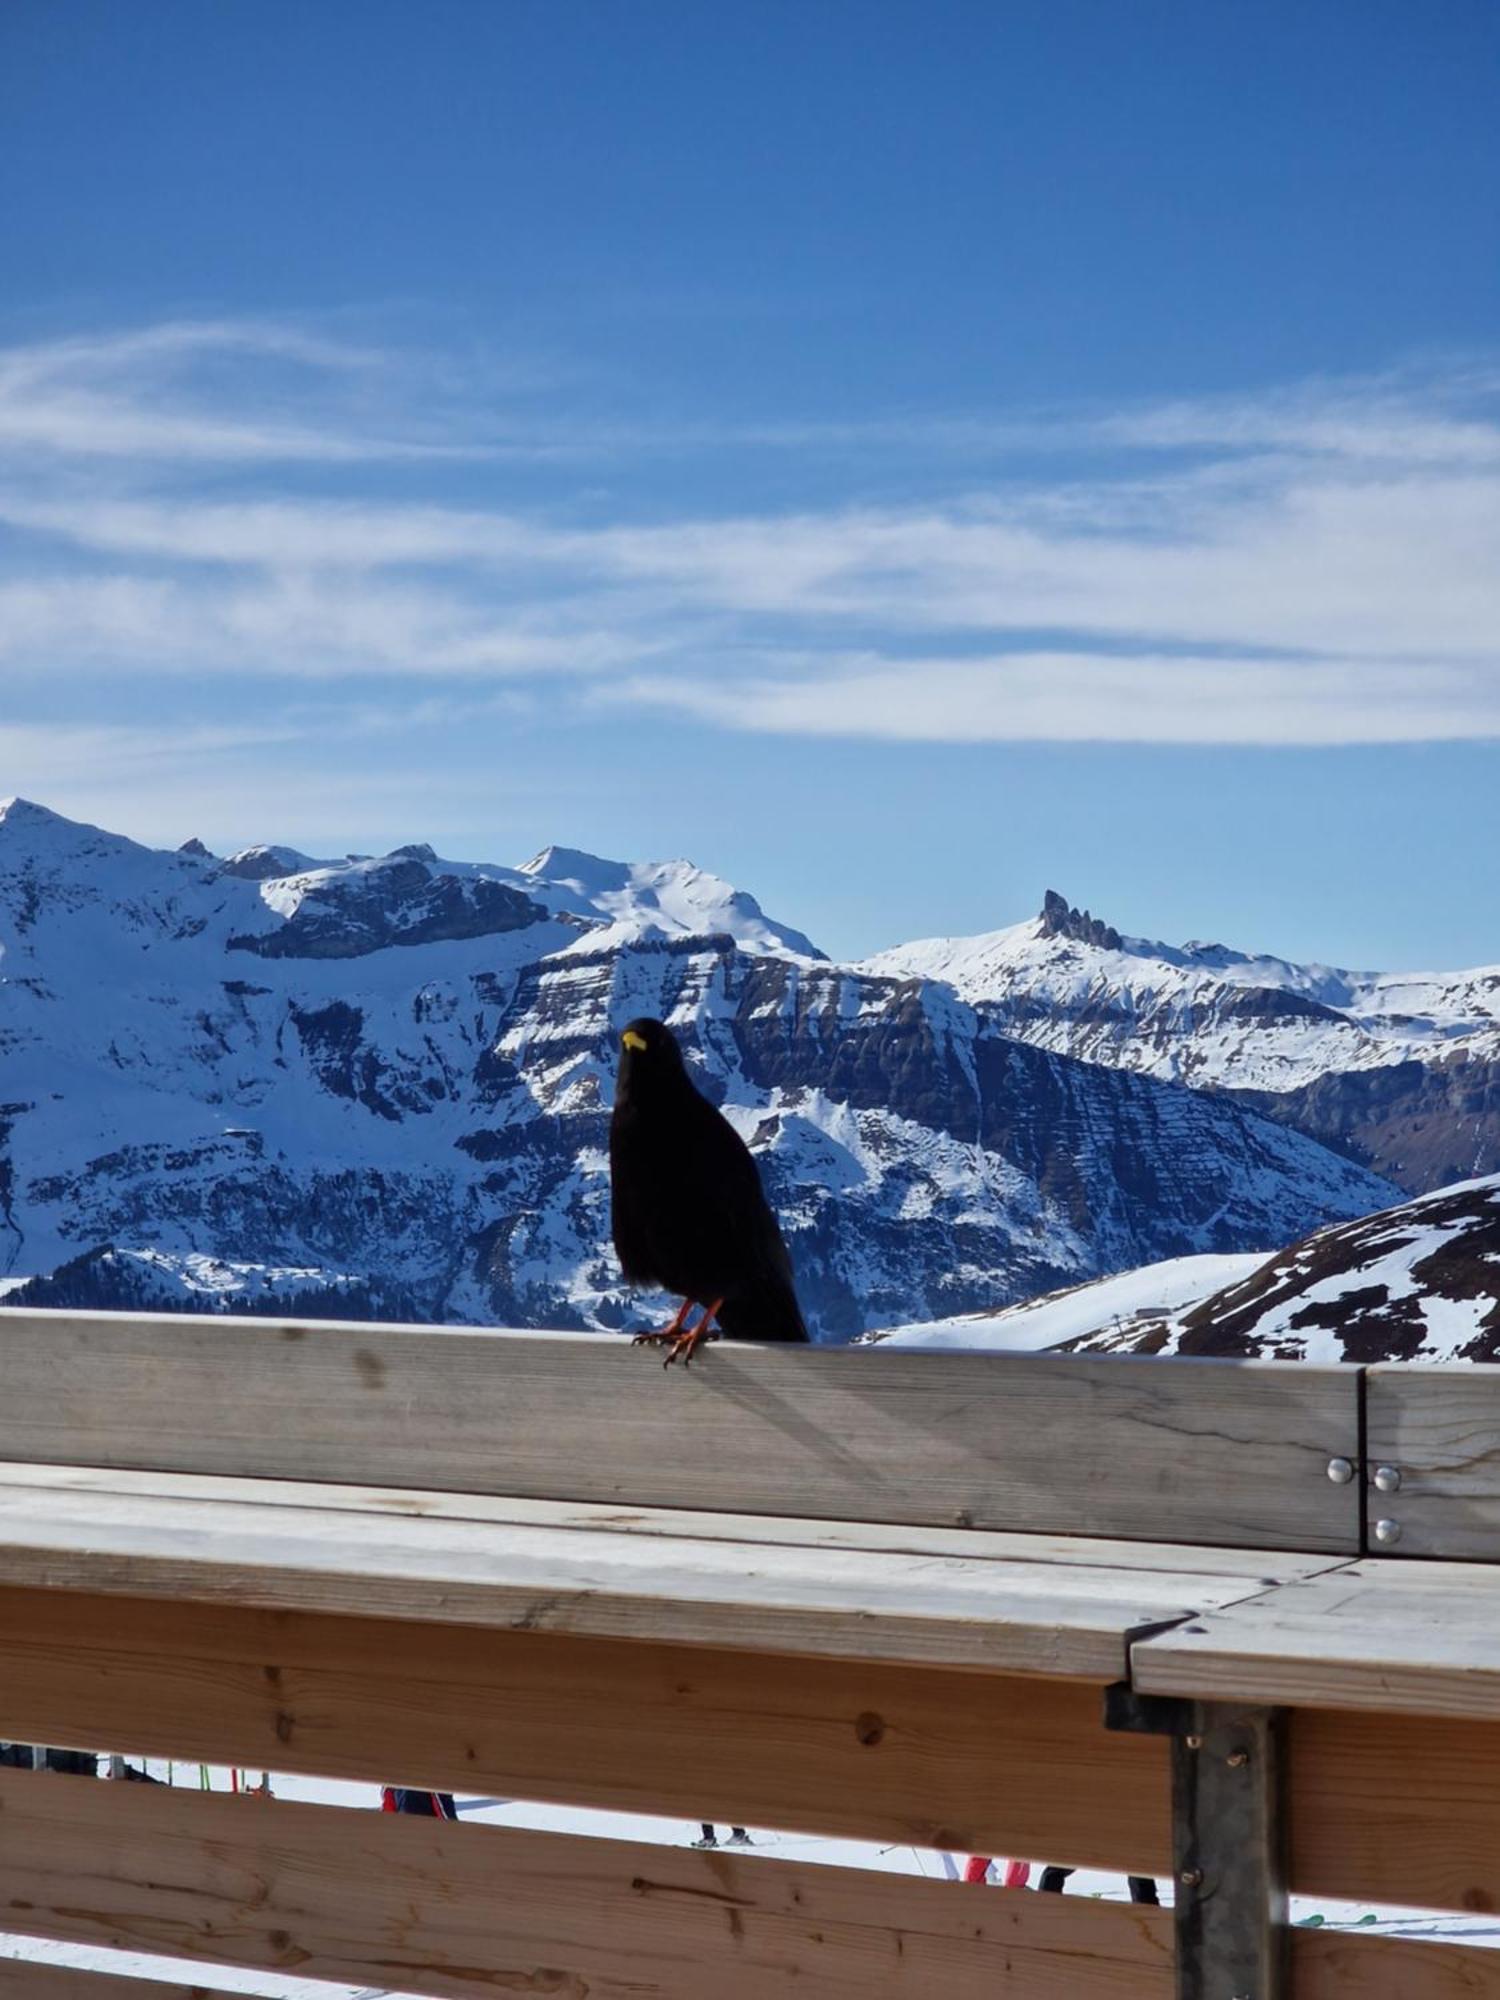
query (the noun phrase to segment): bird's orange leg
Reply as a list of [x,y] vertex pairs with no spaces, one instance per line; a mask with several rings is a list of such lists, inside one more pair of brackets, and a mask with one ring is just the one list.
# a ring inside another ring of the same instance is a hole
[[682,1334],[685,1322],[695,1303],[692,1299],[684,1299],[671,1325],[663,1331],[644,1332],[633,1337],[632,1344],[674,1344]]
[[709,1327],[724,1302],[722,1297],[711,1305],[705,1308],[697,1325],[690,1331],[680,1333],[666,1354],[663,1365],[669,1366],[680,1358],[685,1366],[690,1366],[692,1357],[700,1345],[709,1338]]

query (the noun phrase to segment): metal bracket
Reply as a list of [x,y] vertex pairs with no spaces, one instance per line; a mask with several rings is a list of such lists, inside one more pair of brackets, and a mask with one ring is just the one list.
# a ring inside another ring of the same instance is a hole
[[1290,1992],[1283,1795],[1285,1710],[1142,1695],[1122,1685],[1106,1689],[1106,1728],[1170,1736],[1172,1743],[1172,1798],[1177,2000],[1286,2000]]

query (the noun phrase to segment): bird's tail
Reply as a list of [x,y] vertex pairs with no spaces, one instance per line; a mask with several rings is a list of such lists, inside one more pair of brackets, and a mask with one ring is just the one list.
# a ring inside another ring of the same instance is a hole
[[731,1338],[765,1342],[808,1342],[810,1337],[794,1292],[789,1283],[768,1280],[725,1301],[717,1316],[722,1331]]

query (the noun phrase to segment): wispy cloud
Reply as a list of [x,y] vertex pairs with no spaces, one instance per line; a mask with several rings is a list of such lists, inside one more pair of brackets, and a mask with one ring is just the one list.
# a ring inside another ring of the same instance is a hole
[[[0,450],[9,456],[192,462],[230,466],[265,462],[330,464],[472,455],[463,443],[383,433],[357,421],[340,386],[380,371],[380,353],[272,322],[193,321],[0,349]],[[247,374],[269,363],[279,370],[274,394],[266,384],[258,405],[246,409],[243,388],[224,393],[225,368]],[[276,407],[290,397],[298,402],[313,398],[338,422],[306,423]]]
[[1500,736],[1500,676],[1479,668],[1424,668],[1383,664],[1147,656],[1111,658],[1058,652],[1021,652],[976,659],[929,657],[893,663],[881,659],[819,660],[817,672],[800,678],[739,672],[713,680],[637,676],[598,692],[595,699],[678,710],[726,727],[768,733],[939,742],[1023,741],[1333,746]]
[[[60,669],[250,676],[262,687],[302,675],[370,675],[390,681],[537,683],[574,702],[631,697],[723,728],[906,737],[1336,743],[1500,735],[1500,377],[1483,365],[1121,410],[733,427],[586,425],[535,396],[524,413],[418,397],[412,385],[441,376],[400,354],[283,325],[215,321],[9,350],[0,361],[0,516],[12,537],[0,574],[0,671],[35,676]],[[745,462],[732,451],[822,452],[834,437],[887,456],[893,490],[961,472],[944,501],[872,500],[868,457],[858,495],[811,509],[648,508],[618,476],[604,494],[555,482],[542,505],[495,462],[457,498],[440,457],[507,428],[536,457],[605,454],[640,464],[710,442],[723,478]]]

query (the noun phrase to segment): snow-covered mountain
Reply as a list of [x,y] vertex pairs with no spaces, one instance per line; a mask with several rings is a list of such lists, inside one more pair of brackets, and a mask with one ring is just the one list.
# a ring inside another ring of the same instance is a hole
[[1178,1313],[1148,1327],[1125,1319],[1118,1327],[1074,1345],[1093,1351],[1131,1351],[1337,1361],[1494,1361],[1500,1357],[1500,1175],[1432,1193],[1351,1224],[1325,1228]]
[[1500,966],[1437,974],[1366,973],[1254,955],[1217,944],[1170,945],[1127,936],[1049,891],[1040,917],[984,936],[923,940],[879,954],[858,967],[868,975],[941,982],[970,1004],[983,1005],[1009,1033],[1038,1047],[1204,1089],[1237,1092],[1262,1112],[1349,1153],[1409,1190],[1419,1191],[1500,1168]]
[[442,861],[424,846],[332,862],[264,846],[219,861],[198,844],[160,853],[20,801],[0,808],[0,1274],[8,1300],[340,1312],[479,1322],[626,1325],[642,1311],[621,1288],[607,1240],[606,1128],[618,1027],[640,1012],[672,1020],[700,1077],[757,1151],[787,1229],[808,1313],[822,1336],[1006,1301],[1149,1260],[1260,1248],[1389,1202],[1390,1183],[1239,1103],[1018,1040],[1006,1006],[964,999],[945,981],[834,966],[745,895],[681,862],[629,867],[554,847],[519,869]]
[[1364,1363],[1387,1361],[1495,1361],[1500,1358],[1500,1174],[1422,1196],[1353,1222],[1328,1226],[1273,1256],[1189,1257],[1157,1263],[991,1312],[956,1317],[869,1336],[898,1346],[976,1348],[1010,1352],[1117,1352]]

